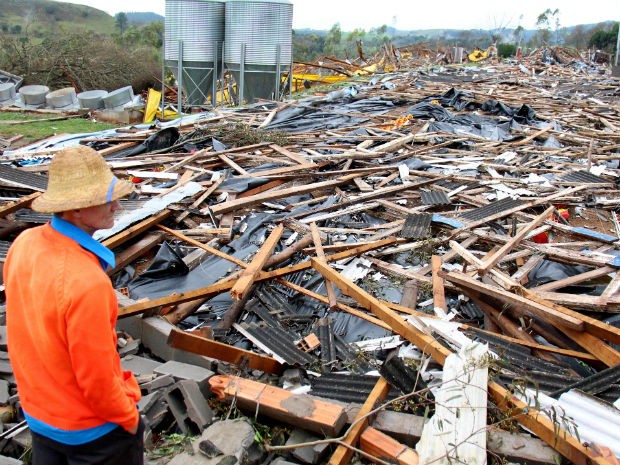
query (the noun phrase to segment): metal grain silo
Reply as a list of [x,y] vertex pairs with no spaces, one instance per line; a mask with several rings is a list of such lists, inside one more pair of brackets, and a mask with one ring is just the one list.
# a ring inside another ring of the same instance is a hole
[[218,64],[221,60],[221,44],[224,40],[224,27],[225,11],[224,0],[166,0],[165,7],[165,36],[164,51],[165,65],[170,68],[186,95],[186,104],[204,104],[210,94],[214,94],[214,76],[217,72]]
[[237,83],[237,92],[240,103],[247,102],[252,103],[255,98],[278,99],[282,70],[290,68],[292,57],[292,30],[293,6],[289,0],[227,0],[226,4],[225,23],[224,61],[227,68],[234,76]]

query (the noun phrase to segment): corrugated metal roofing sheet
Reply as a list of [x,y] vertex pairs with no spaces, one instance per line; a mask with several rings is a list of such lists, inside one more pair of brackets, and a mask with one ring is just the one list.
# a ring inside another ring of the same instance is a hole
[[318,360],[314,357],[296,347],[296,341],[291,339],[291,335],[282,329],[254,323],[244,324],[239,325],[254,338],[266,347],[275,355],[282,359],[289,365],[306,365]]
[[433,190],[427,191],[420,191],[421,200],[424,205],[450,205],[451,201],[448,197],[445,192],[441,191]]
[[506,199],[499,200],[459,215],[459,218],[469,221],[474,222],[507,210],[518,207],[525,203],[521,200],[509,198],[504,198]]
[[574,171],[564,175],[559,178],[561,181],[575,183],[612,183],[612,181],[606,179],[595,175],[587,171]]
[[411,239],[425,238],[430,236],[432,219],[434,215],[427,213],[421,213],[417,214],[411,214],[407,215],[406,219],[401,232],[401,236],[405,238],[413,238]]
[[47,189],[48,177],[28,172],[15,168],[13,168],[7,165],[0,164],[0,181],[11,186],[28,188],[37,191],[44,191]]

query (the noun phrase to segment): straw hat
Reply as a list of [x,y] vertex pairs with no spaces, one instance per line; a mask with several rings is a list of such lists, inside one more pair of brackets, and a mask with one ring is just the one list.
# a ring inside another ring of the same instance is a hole
[[127,181],[116,178],[102,156],[92,148],[84,146],[65,148],[55,155],[49,166],[49,178],[47,191],[33,201],[31,207],[34,211],[49,213],[54,213],[101,205],[124,197],[133,190],[133,184]]

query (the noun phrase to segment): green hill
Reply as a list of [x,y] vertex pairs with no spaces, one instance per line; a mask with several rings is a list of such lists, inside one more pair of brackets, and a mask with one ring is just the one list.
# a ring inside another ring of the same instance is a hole
[[86,30],[101,34],[112,34],[115,29],[115,18],[100,10],[87,6],[47,0],[0,0],[0,32],[7,34],[26,34],[38,37],[44,37],[60,31],[75,32]]

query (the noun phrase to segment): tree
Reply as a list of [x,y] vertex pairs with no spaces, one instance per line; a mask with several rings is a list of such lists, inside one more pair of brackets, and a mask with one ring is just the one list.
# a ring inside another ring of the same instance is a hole
[[616,46],[620,23],[616,22],[610,27],[597,27],[595,31],[592,34],[588,42],[588,46],[600,50],[613,54]]
[[342,31],[339,23],[335,23],[332,27],[327,34],[325,41],[324,51],[326,55],[337,56],[341,50]]
[[550,42],[552,37],[551,28],[553,24],[555,30],[555,41],[556,45],[559,44],[560,24],[559,14],[560,14],[559,9],[552,10],[548,8],[537,17],[536,26],[538,27],[537,38],[540,46]]
[[128,20],[127,16],[124,12],[120,12],[115,15],[115,23],[116,27],[119,31],[121,36],[123,35],[126,29],[128,24]]
[[583,49],[586,47],[588,40],[588,32],[583,25],[576,25],[572,30],[566,37],[565,42],[568,45],[570,45],[578,49]]

